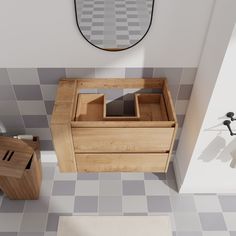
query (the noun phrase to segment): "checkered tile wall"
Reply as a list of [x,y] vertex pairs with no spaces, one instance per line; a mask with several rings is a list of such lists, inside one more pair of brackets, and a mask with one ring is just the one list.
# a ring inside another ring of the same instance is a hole
[[[42,150],[53,150],[53,148],[49,126],[58,80],[63,77],[103,78],[118,78],[159,77],[163,76],[167,77],[174,102],[180,129],[178,131],[174,149],[176,149],[184,120],[185,114],[190,96],[197,68],[67,68],[28,68],[26,69],[0,69],[0,126],[3,125],[6,129],[8,135],[23,134],[31,134],[40,136]],[[129,114],[132,109],[132,103],[130,95],[135,91],[126,89],[122,90],[118,89],[111,91],[105,91],[110,103],[108,107],[110,113],[120,113]],[[103,93],[100,88],[97,90],[90,90],[84,92],[94,92]]]

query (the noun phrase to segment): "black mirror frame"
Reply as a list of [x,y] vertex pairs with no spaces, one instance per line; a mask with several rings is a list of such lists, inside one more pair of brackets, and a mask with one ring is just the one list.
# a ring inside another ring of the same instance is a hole
[[141,37],[139,41],[138,41],[134,44],[126,48],[115,50],[110,50],[102,48],[99,47],[91,43],[84,35],[80,29],[78,19],[77,13],[76,0],[74,0],[74,5],[75,13],[76,23],[79,30],[79,31],[85,40],[90,44],[98,49],[109,52],[118,52],[126,50],[131,48],[135,46],[142,41],[145,36],[146,36],[149,31],[150,27],[151,27],[153,18],[154,6],[155,0],[152,0],[153,4],[152,5],[151,17],[149,26],[148,26],[147,30],[143,36]]

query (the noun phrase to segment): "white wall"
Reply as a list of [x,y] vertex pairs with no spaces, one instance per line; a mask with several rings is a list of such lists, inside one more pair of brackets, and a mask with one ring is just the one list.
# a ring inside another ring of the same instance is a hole
[[73,0],[0,0],[0,67],[78,67],[197,67],[199,60],[206,31],[214,0],[181,0],[177,1],[169,0],[155,0],[155,8],[153,22],[151,29],[145,39],[135,47],[129,50],[121,52],[107,52],[94,48],[84,40],[76,26]]
[[[218,0],[215,7],[206,42],[196,78],[186,117],[177,152],[176,158],[174,162],[179,189],[181,193],[216,192],[226,193],[227,192],[236,193],[236,169],[230,166],[235,166],[235,162],[232,157],[236,155],[236,138],[230,136],[228,130],[222,123],[226,118],[225,114],[230,111],[236,112],[236,68],[235,64],[236,60],[236,13],[235,15],[236,4],[236,0],[230,0],[224,1]],[[236,122],[234,126],[236,129]]]

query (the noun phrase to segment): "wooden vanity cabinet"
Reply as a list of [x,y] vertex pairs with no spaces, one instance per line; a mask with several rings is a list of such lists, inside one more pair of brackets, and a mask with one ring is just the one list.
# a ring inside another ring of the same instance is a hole
[[[51,128],[54,145],[59,164],[60,170],[64,172],[110,172],[120,171],[137,172],[166,172],[168,168],[169,163],[177,129],[177,121],[172,101],[166,79],[154,79],[64,79],[59,82],[57,94],[53,111],[51,123]],[[125,88],[156,89],[158,93],[136,93],[134,96],[134,108],[135,112],[134,116],[108,116],[106,109],[106,98],[104,94],[90,94],[80,93],[80,90],[90,88],[104,88],[108,89],[117,88]]]

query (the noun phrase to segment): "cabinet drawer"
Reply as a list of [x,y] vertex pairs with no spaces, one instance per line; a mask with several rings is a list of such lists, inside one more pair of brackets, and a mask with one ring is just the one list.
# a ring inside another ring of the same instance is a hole
[[164,152],[169,151],[172,139],[174,128],[73,128],[72,132],[74,147],[76,153],[119,153],[123,152],[128,153],[141,153],[145,152],[149,153],[158,152]]
[[168,153],[159,153],[145,154],[141,153],[117,154],[101,154],[103,153],[98,154],[94,154],[88,153],[90,154],[76,154],[77,170],[81,172],[122,172],[129,171],[138,172],[165,172],[165,170],[168,158]]

